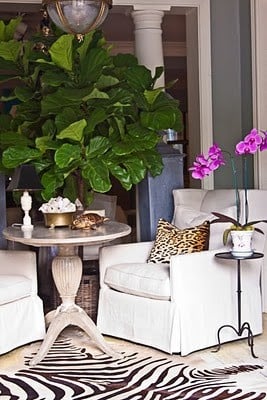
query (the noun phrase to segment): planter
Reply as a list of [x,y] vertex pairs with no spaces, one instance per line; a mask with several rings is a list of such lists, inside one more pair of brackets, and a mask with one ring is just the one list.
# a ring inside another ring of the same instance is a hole
[[248,257],[252,255],[253,253],[252,244],[252,240],[253,230],[234,230],[230,232],[233,246],[231,252],[234,257]]
[[70,226],[76,213],[77,212],[64,212],[60,213],[43,213],[45,226],[48,227],[49,227]]

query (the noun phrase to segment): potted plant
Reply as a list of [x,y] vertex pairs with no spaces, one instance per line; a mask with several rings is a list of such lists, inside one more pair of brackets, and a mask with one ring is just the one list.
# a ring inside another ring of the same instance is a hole
[[[229,234],[231,234],[233,246],[232,253],[234,255],[242,254],[242,256],[248,256],[252,254],[252,235],[254,230],[262,234],[264,234],[262,230],[253,225],[263,222],[267,223],[267,220],[262,220],[248,221],[249,208],[247,190],[248,190],[247,179],[247,157],[254,154],[258,151],[263,151],[267,149],[267,131],[260,131],[254,128],[235,146],[235,155],[243,157],[243,170],[245,199],[244,216],[244,221],[240,222],[240,199],[237,184],[237,171],[233,157],[230,152],[226,152],[230,157],[232,169],[234,186],[236,197],[236,218],[231,217],[217,212],[212,212],[216,218],[210,222],[215,223],[219,222],[226,223],[231,223],[230,227],[224,231],[223,238],[223,244],[226,245]],[[201,154],[197,156],[193,166],[188,169],[192,172],[192,177],[196,179],[202,179],[226,163],[223,153],[225,152],[216,144],[215,144],[209,148],[208,155]]]
[[[154,77],[145,66],[139,65],[137,59],[131,54],[121,54],[112,56],[101,31],[93,31],[85,35],[83,41],[79,42],[73,35],[59,33],[47,38],[38,35],[27,41],[15,41],[13,36],[20,19],[15,19],[6,24],[0,21],[0,79],[14,88],[8,96],[0,98],[6,102],[16,102],[14,115],[0,114],[0,171],[10,175],[14,168],[23,163],[33,163],[43,183],[42,199],[47,200],[56,195],[63,195],[73,201],[78,197],[84,206],[90,203],[94,191],[104,193],[112,188],[112,179],[118,180],[124,189],[129,190],[143,179],[148,170],[153,177],[161,173],[163,165],[157,146],[161,138],[159,132],[169,128],[182,131],[182,118],[178,102],[170,97],[162,88],[155,88],[155,82],[162,72],[162,68],[157,68]],[[19,83],[14,86],[12,82]]]

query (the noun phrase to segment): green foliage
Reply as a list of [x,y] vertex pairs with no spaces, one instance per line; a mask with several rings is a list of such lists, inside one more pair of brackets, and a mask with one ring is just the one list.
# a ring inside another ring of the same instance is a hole
[[90,196],[90,191],[106,192],[110,190],[113,176],[127,190],[142,180],[148,171],[154,176],[160,174],[163,167],[161,157],[156,149],[160,138],[159,131],[170,128],[180,131],[182,127],[182,119],[178,102],[167,95],[162,89],[154,88],[155,81],[162,73],[162,68],[157,68],[154,78],[146,67],[139,65],[135,56],[126,54],[111,56],[100,30],[88,33],[80,44],[72,35],[63,34],[50,40],[49,47],[41,48],[35,38],[26,42],[15,42],[11,33],[16,24],[13,19],[10,26],[0,22],[0,80],[11,81],[18,78],[20,83],[9,97],[0,99],[5,102],[14,99],[18,102],[14,118],[1,116],[0,137],[1,171],[11,173],[14,168],[23,163],[33,163],[41,177],[43,187],[42,196],[46,201],[58,194],[67,195],[72,200],[78,197],[85,202]]

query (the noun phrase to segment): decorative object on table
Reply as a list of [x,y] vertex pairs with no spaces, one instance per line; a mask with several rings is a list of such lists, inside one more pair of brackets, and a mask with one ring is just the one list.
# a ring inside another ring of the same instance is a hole
[[51,228],[59,226],[71,226],[74,216],[76,212],[76,208],[75,204],[71,202],[68,198],[64,198],[60,196],[50,199],[48,203],[44,203],[39,209],[43,213],[45,225],[46,226]]
[[[111,46],[107,46],[103,34],[99,30],[86,34],[83,41],[79,43],[73,35],[56,32],[48,38],[40,38],[38,33],[38,42],[43,39],[44,51],[36,48],[36,38],[15,42],[12,37],[16,27],[16,20],[8,24],[2,23],[4,32],[0,41],[1,76],[5,76],[5,84],[15,88],[8,98],[2,96],[1,101],[11,100],[18,102],[13,115],[0,115],[0,138],[1,142],[0,161],[0,171],[6,173],[26,161],[35,165],[44,188],[41,194],[45,201],[60,194],[74,202],[78,197],[85,208],[91,204],[94,192],[105,193],[111,190],[114,178],[127,191],[144,179],[148,171],[153,177],[161,174],[163,167],[162,158],[158,150],[158,144],[162,139],[158,132],[169,128],[181,132],[183,123],[178,101],[168,97],[163,88],[154,87],[164,69],[157,68],[154,77],[145,66],[139,65],[136,57],[131,54],[111,55]],[[13,85],[14,79],[19,79],[21,86]]]
[[[224,231],[223,238],[224,246],[226,243],[230,232],[232,238],[234,237],[233,255],[238,255],[240,251],[243,256],[250,256],[253,252],[252,245],[251,232],[256,231],[263,234],[262,230],[253,225],[263,222],[267,223],[267,220],[248,221],[249,211],[249,207],[247,194],[248,188],[248,176],[247,157],[254,154],[258,151],[263,151],[267,149],[267,131],[260,131],[254,128],[246,135],[244,139],[238,143],[235,148],[235,155],[243,157],[243,183],[245,194],[245,209],[244,222],[240,222],[240,199],[237,182],[237,171],[234,158],[228,151],[223,150],[216,144],[210,147],[207,156],[201,154],[197,156],[193,166],[188,169],[192,172],[192,177],[196,179],[202,179],[226,163],[223,153],[227,153],[230,158],[232,170],[234,187],[236,195],[236,218],[231,217],[217,212],[212,212],[216,218],[209,222],[213,223],[220,222],[231,223],[232,225]],[[244,230],[244,237],[240,234]],[[233,233],[238,231],[238,234]],[[239,243],[236,242],[239,238]]]
[[230,234],[231,236],[232,244],[232,248],[231,252],[233,256],[238,257],[248,257],[252,255],[253,253],[252,243],[253,229],[249,229],[251,230],[231,230]]
[[93,213],[89,211],[90,212],[85,212],[74,219],[72,223],[72,229],[82,229],[86,230],[95,229],[99,226],[101,225],[105,222],[109,220],[109,218],[104,216],[102,216],[96,213]]
[[21,228],[25,233],[33,231],[33,226],[31,220],[30,214],[29,213],[32,207],[32,198],[29,192],[32,191],[39,191],[43,189],[43,187],[33,165],[23,164],[15,169],[15,171],[8,186],[6,190],[9,191],[23,191],[23,195],[21,197],[21,207],[24,212],[23,223]]
[[105,20],[108,14],[109,9],[112,8],[112,0],[43,0],[42,3],[52,21],[62,30],[68,33],[76,35],[79,40],[82,40],[84,34],[98,28]]

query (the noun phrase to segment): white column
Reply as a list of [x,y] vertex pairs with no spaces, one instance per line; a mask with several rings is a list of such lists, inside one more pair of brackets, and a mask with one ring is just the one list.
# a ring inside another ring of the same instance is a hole
[[[144,65],[151,70],[153,76],[156,67],[160,66],[164,66],[163,51],[162,38],[162,34],[161,23],[165,12],[156,10],[147,9],[145,10],[132,11],[132,15],[135,26],[135,54],[138,59],[139,63]],[[165,85],[164,72],[157,82],[155,86],[160,87]]]

